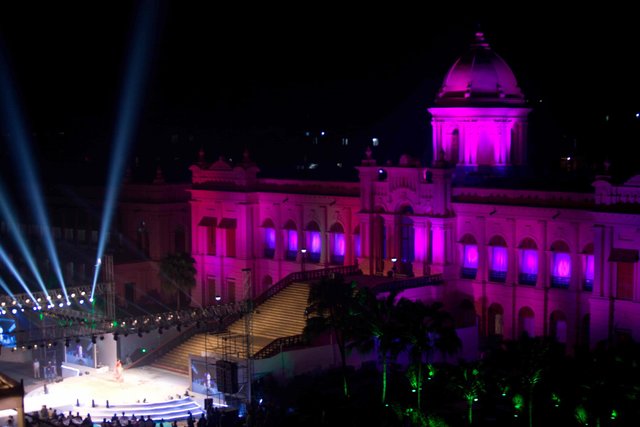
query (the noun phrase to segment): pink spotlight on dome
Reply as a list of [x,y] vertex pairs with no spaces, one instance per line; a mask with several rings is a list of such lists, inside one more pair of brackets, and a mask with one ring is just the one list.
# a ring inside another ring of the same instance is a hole
[[450,69],[445,78],[436,100],[436,104],[444,106],[455,106],[479,104],[517,104],[524,105],[525,100],[514,74],[506,62],[491,49],[482,32],[477,32],[469,50],[459,58]]

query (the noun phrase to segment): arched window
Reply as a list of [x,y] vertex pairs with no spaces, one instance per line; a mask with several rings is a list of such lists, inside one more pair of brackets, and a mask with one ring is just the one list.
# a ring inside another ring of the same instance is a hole
[[570,283],[572,270],[571,265],[571,257],[569,247],[565,242],[557,241],[552,244],[551,249],[551,287],[567,289]]
[[297,228],[295,224],[291,219],[285,223],[284,229],[285,245],[286,250],[285,255],[285,259],[291,261],[296,261],[297,256],[298,252],[298,233]]
[[465,234],[460,241],[462,248],[462,257],[461,278],[468,279],[475,279],[476,277],[478,266],[478,246],[475,238],[469,234]]
[[460,140],[459,135],[459,129],[454,129],[451,135],[451,145],[450,160],[451,164],[455,166],[459,163]]
[[382,216],[378,215],[373,218],[373,253],[375,269],[375,273],[382,273],[384,270],[384,262],[387,256],[387,248],[385,219]]
[[274,223],[271,219],[266,219],[263,223],[262,227],[264,232],[264,244],[263,249],[264,257],[267,258],[273,259],[275,254],[276,242],[276,235]]
[[344,265],[345,250],[346,246],[345,241],[344,229],[340,223],[334,223],[330,229],[330,236],[331,258],[330,260],[331,264],[340,265]]
[[306,242],[306,248],[308,251],[308,259],[312,262],[319,262],[321,254],[322,247],[322,243],[320,229],[318,225],[315,221],[311,221],[307,226],[305,230]]
[[508,268],[508,259],[507,246],[505,240],[500,236],[494,236],[489,243],[489,280],[493,282],[505,282]]
[[529,307],[522,307],[519,312],[518,317],[518,330],[520,337],[525,335],[531,338],[535,336],[535,326],[534,321],[535,319],[533,310]]
[[593,290],[594,278],[594,255],[593,244],[591,243],[586,245],[582,252],[582,267],[583,281],[582,279],[583,290],[590,292]]
[[415,245],[414,226],[412,216],[414,212],[412,206],[404,206],[400,209],[399,224],[399,235],[400,239],[399,244],[399,258],[398,273],[409,276],[413,275],[412,263],[414,259]]
[[566,315],[561,311],[555,311],[551,313],[550,319],[550,323],[549,336],[555,339],[559,343],[566,344],[567,336],[567,326]]
[[536,243],[531,238],[527,238],[522,241],[519,247],[520,258],[518,282],[519,284],[535,286],[537,281],[538,271],[538,252]]
[[474,326],[478,327],[478,316],[476,312],[474,304],[470,299],[465,298],[461,300],[459,305],[460,319],[460,325],[464,325],[461,327]]
[[492,304],[488,309],[488,335],[491,336],[499,335],[499,336],[503,335],[503,315],[504,311],[501,305],[497,304]]

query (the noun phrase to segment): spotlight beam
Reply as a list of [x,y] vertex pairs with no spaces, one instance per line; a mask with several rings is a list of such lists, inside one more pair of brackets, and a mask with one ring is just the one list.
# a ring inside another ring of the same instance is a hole
[[0,211],[5,219],[12,236],[40,287],[43,292],[46,292],[46,287],[38,269],[35,263],[34,258],[25,241],[18,225],[15,219],[17,217],[6,197],[7,192],[1,181],[0,183]]
[[8,296],[14,300],[16,298],[12,291],[9,288],[2,278],[0,278],[0,287],[6,292]]
[[[0,89],[1,97],[0,108],[12,137],[9,142],[10,150],[17,168],[22,174],[22,180],[26,183],[33,213],[38,224],[44,230],[50,229],[39,180],[37,173],[38,169],[32,159],[31,146],[20,112],[19,102],[10,80],[8,62],[3,54],[3,49],[0,49]],[[65,284],[55,246],[50,234],[44,232],[42,236],[53,266],[54,271],[61,285],[67,300]]]
[[139,113],[146,72],[151,52],[152,38],[156,14],[155,2],[147,1],[142,4],[137,16],[138,21],[131,49],[128,56],[128,64],[121,96],[115,133],[110,160],[110,170],[108,178],[97,252],[96,263],[91,295],[92,301],[101,266],[101,262],[106,246],[125,167],[126,161],[130,146],[130,142]]
[[8,255],[2,246],[0,244],[0,257],[4,262],[7,267],[16,279],[24,289],[26,293],[30,296],[31,299],[35,299],[28,286],[20,274],[15,267],[13,263]]

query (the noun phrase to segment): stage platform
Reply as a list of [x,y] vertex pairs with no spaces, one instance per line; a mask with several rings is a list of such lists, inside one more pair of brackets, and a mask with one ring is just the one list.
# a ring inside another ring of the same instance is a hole
[[[25,412],[29,413],[39,411],[43,405],[49,408],[55,408],[57,412],[67,414],[70,410],[74,416],[77,412],[84,418],[88,413],[96,424],[105,418],[110,419],[115,414],[126,419],[133,415],[137,417],[150,415],[153,420],[158,421],[162,419],[168,422],[175,420],[185,420],[190,413],[197,418],[204,410],[206,396],[190,392],[189,377],[151,367],[125,369],[122,383],[117,381],[112,371],[82,368],[77,376],[67,377],[51,383],[34,384],[26,394],[24,400]],[[209,396],[212,400],[212,404],[222,409],[227,407],[222,396]]]

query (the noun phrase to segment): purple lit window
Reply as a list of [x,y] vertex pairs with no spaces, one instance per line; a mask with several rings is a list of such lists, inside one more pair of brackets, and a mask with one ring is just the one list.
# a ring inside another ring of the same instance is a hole
[[354,236],[354,252],[356,257],[360,257],[361,255],[361,241],[360,236],[361,235],[357,234],[355,235]]
[[298,234],[296,230],[287,230],[288,246],[287,246],[289,251],[297,252],[298,248]]
[[297,259],[298,247],[298,235],[297,230],[290,229],[286,230],[286,234],[287,240],[286,248],[287,248],[285,256],[287,260],[291,261],[295,261]]
[[568,288],[570,283],[571,275],[571,257],[569,253],[565,252],[555,252],[553,255],[553,262],[551,278],[551,286],[557,288]]
[[594,281],[594,256],[592,255],[586,255],[585,258],[586,260],[585,277],[588,280]]
[[321,248],[321,237],[319,231],[307,231],[307,235],[309,250],[309,257],[312,262],[319,262],[320,258]]
[[265,231],[265,246],[270,249],[275,249],[275,229],[271,228],[266,228]]
[[[537,284],[538,262],[538,254],[536,249],[521,249],[520,271],[518,278],[518,283],[525,285],[535,286]],[[567,285],[562,284],[563,288]]]
[[478,250],[477,245],[472,244],[468,244],[463,246],[463,263],[461,273],[461,277],[465,279],[474,279],[476,278],[478,262]]
[[507,272],[507,248],[500,246],[493,246],[492,249],[492,256],[491,269],[498,272]]
[[508,266],[508,262],[507,248],[503,246],[492,246],[490,250],[491,259],[491,263],[489,271],[489,280],[493,282],[499,282],[503,283],[506,282],[506,278]]
[[584,267],[584,278],[583,289],[590,292],[593,288],[594,278],[594,255],[589,254],[584,257],[585,264]]
[[340,265],[344,263],[345,247],[345,237],[343,233],[333,233],[333,245],[332,249],[331,260],[333,264],[340,264]]
[[264,229],[265,231],[265,236],[264,249],[265,257],[270,258],[274,258],[276,239],[276,234],[274,228],[269,227]]
[[538,270],[538,255],[537,250],[533,249],[522,249],[522,260],[520,268],[521,273],[528,274],[537,274]]
[[463,268],[472,268],[476,269],[478,266],[478,249],[477,245],[464,245],[464,251]]
[[571,259],[569,253],[554,253],[553,258],[553,270],[552,275],[559,277],[565,278],[569,278],[571,275]]
[[335,255],[344,256],[345,254],[345,241],[344,234],[340,233],[335,233],[334,235],[333,248],[333,252]]

